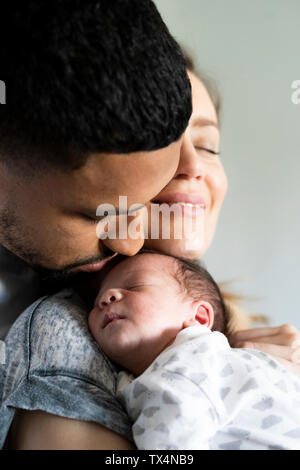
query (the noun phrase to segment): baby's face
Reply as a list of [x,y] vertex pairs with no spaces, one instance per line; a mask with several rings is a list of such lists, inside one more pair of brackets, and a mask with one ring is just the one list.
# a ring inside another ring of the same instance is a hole
[[131,370],[129,366],[132,361],[144,361],[146,357],[152,360],[172,341],[183,327],[183,323],[191,317],[193,308],[192,301],[183,296],[177,281],[172,275],[175,271],[176,261],[170,257],[157,254],[143,254],[126,259],[112,269],[103,282],[95,303],[94,307],[89,316],[89,327],[95,339],[105,353],[113,360]]

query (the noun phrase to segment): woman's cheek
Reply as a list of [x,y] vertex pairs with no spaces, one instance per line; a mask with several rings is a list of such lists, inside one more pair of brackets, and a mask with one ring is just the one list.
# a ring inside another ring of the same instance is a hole
[[222,203],[227,193],[228,187],[228,180],[225,172],[223,168],[221,179],[220,189],[221,193]]
[[208,177],[209,181],[209,185],[211,189],[211,202],[212,206],[211,209],[215,209],[219,210],[222,205],[228,189],[228,184],[227,177],[220,161],[218,165],[213,171],[211,171]]
[[219,172],[215,174],[218,175],[218,179],[219,183],[218,182],[219,189],[222,195],[222,202],[226,195],[228,188],[228,181],[227,176],[225,170],[221,161],[219,161]]

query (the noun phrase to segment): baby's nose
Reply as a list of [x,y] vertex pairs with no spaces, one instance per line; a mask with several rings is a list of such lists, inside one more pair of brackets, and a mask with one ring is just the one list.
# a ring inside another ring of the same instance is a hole
[[123,297],[122,293],[117,289],[110,289],[104,292],[104,293],[99,300],[99,304],[100,308],[103,308],[107,306],[112,303],[119,302]]

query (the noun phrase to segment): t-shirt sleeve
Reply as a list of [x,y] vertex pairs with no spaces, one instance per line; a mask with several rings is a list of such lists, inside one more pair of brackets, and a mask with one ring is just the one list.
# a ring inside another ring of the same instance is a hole
[[116,396],[117,370],[114,364],[106,357],[88,331],[86,306],[74,291],[67,289],[54,296],[44,298],[38,301],[21,315],[10,330],[5,340],[6,350],[6,363],[0,381],[2,398],[0,412],[0,446],[3,444],[13,418],[16,409],[39,410],[65,417],[98,423],[120,434],[129,440],[132,440],[131,423],[124,407]]

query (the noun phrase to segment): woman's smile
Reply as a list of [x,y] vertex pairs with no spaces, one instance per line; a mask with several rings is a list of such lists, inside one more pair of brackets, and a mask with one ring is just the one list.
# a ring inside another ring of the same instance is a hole
[[181,210],[181,215],[184,216],[196,217],[199,216],[200,212],[205,211],[207,207],[207,204],[203,197],[196,193],[167,193],[157,197],[150,203],[155,204],[166,204],[170,206],[178,206]]

